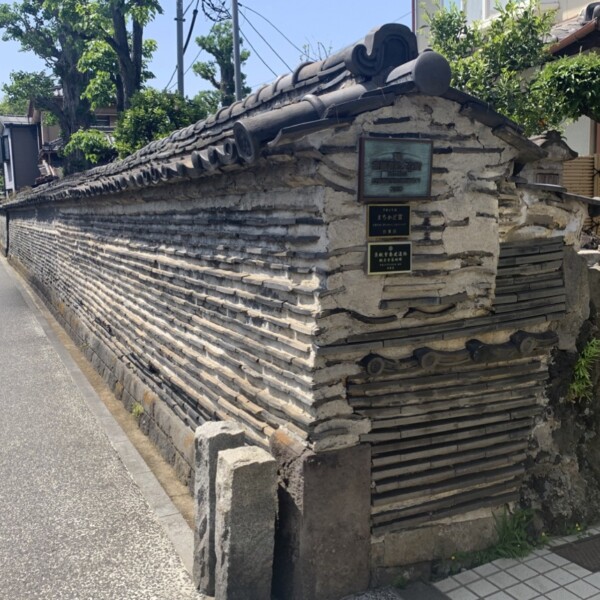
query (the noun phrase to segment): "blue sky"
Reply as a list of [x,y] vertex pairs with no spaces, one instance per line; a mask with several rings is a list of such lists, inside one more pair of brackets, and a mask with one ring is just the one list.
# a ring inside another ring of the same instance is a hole
[[[275,79],[274,74],[262,63],[258,54],[277,75],[289,72],[288,68],[269,48],[252,26],[262,35],[292,69],[300,62],[300,53],[265,20],[257,12],[270,21],[279,29],[299,48],[309,44],[315,47],[320,43],[334,51],[344,47],[358,40],[374,27],[387,22],[399,22],[411,27],[411,5],[409,0],[240,0],[240,25],[244,39],[254,46],[255,51],[245,42],[245,47],[252,53],[245,67],[248,85],[255,87]],[[157,78],[148,84],[163,90],[176,66],[176,45],[175,0],[162,1],[164,14],[158,17],[147,29],[146,36],[158,41],[158,49],[151,64],[151,69]],[[20,51],[18,44],[0,41],[0,84],[8,82],[10,72],[14,70],[41,70],[45,65],[34,56]],[[189,96],[210,87],[189,69],[185,77],[185,94]],[[208,33],[211,24],[200,11],[195,25],[193,37]],[[199,49],[193,40],[186,53],[184,64],[186,70],[197,54]],[[191,2],[184,26],[186,34],[196,0],[184,0],[184,9]],[[174,77],[170,86],[173,91],[177,88]],[[206,55],[201,54],[197,60],[209,59]]]

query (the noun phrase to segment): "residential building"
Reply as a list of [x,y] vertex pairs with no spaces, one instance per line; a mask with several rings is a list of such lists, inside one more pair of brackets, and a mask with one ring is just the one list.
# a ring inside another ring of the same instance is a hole
[[38,157],[40,134],[39,123],[34,123],[30,116],[0,116],[0,159],[2,163],[4,182],[4,187],[6,194],[14,193],[25,187],[33,186],[39,174],[38,165]]
[[[556,57],[573,55],[580,52],[597,51],[600,46],[600,1],[588,3],[582,0],[540,0],[540,5],[543,10],[556,10],[556,24],[551,31],[550,50]],[[579,179],[593,177],[595,181],[587,181],[578,192],[594,190],[593,195],[600,195],[600,178],[595,165],[600,164],[600,125],[587,117],[582,117],[575,122],[566,124],[564,130],[564,138],[569,146],[581,157],[587,158],[566,167],[568,169],[578,168],[571,179],[575,177]],[[496,0],[441,0],[442,5],[459,4],[466,14],[469,22],[480,21],[484,23],[493,18],[498,13]],[[434,12],[441,2],[437,0],[413,0],[413,26],[417,36],[420,50],[428,46],[429,40],[426,14]],[[507,0],[500,0],[500,4],[505,4]]]
[[[62,160],[60,152],[63,146],[59,126],[47,118],[45,113],[30,104],[27,116],[0,116],[0,161],[2,165],[5,185],[4,189],[5,195],[13,194],[26,187],[32,187],[62,177]],[[94,124],[91,126],[108,134],[113,131],[117,120],[117,113],[114,107],[98,108],[94,113]]]

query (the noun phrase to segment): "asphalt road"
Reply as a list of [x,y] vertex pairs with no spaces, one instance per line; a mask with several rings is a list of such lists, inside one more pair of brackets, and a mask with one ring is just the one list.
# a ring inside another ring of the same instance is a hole
[[34,310],[25,300],[5,260],[0,258],[0,600],[104,600],[182,600],[202,597],[195,592],[188,573],[159,520],[125,466],[98,420],[91,411],[71,366],[67,367],[46,334]]

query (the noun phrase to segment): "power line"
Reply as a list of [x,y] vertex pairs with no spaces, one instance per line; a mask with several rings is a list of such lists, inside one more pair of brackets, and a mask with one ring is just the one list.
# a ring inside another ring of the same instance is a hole
[[[240,4],[241,7],[255,14],[264,20],[270,25],[295,49],[302,54],[305,54],[305,51],[294,44],[279,28],[263,15],[257,11],[248,6],[244,4]],[[315,60],[314,58],[309,56],[310,60]],[[248,19],[244,13],[244,18]]]
[[202,52],[202,48],[197,54],[188,67],[184,73],[184,75],[192,68],[196,61],[199,57]]
[[409,11],[403,15],[394,20],[393,22],[397,22],[400,21],[406,17],[411,15],[412,14],[412,10],[410,11]]
[[169,87],[170,84],[174,77],[177,72],[177,66],[176,66],[167,84],[165,85],[164,90],[164,91],[168,91]]
[[246,42],[259,59],[264,65],[273,75],[275,77],[277,77],[277,73],[269,66],[250,42],[247,37],[244,33],[240,27],[240,31],[244,37],[244,38]]
[[183,53],[185,54],[186,51],[190,41],[195,24],[198,13],[198,8],[199,0],[197,0],[196,5],[196,6],[193,11],[192,21],[191,22],[187,37],[183,47]]
[[259,31],[258,31],[247,17],[246,15],[243,15],[247,22],[255,32],[265,43],[286,67],[290,72],[293,70],[277,52],[269,43]]

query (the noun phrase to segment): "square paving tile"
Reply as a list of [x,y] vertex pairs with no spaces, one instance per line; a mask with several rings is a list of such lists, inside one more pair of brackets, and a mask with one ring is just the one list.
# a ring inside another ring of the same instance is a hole
[[538,573],[524,564],[518,564],[506,570],[507,573],[519,580],[522,581],[535,577]]
[[500,591],[499,588],[488,581],[484,579],[482,579],[467,585],[468,589],[475,593],[479,597],[484,598],[496,592]]
[[519,583],[517,579],[508,573],[504,571],[500,571],[500,572],[489,575],[486,579],[492,583],[497,586],[502,590],[510,587]]
[[511,567],[513,567],[520,564],[520,561],[513,559],[501,558],[501,559],[494,560],[492,564],[493,564],[501,569],[507,569]]
[[577,580],[579,578],[577,576],[562,568],[557,568],[553,570],[546,572],[545,575],[547,577],[560,585],[565,585],[572,582]]
[[465,588],[458,588],[447,593],[447,596],[452,600],[478,600],[478,596],[472,592]]
[[472,570],[468,570],[457,574],[453,576],[455,580],[464,585],[468,584],[481,579],[481,576]]
[[558,587],[558,584],[550,579],[543,575],[539,575],[531,579],[527,580],[527,584],[539,593],[546,593]]
[[543,557],[550,562],[557,566],[561,566],[561,567],[570,563],[570,561],[561,556],[558,555],[554,553],[549,553]]
[[596,572],[590,575],[585,577],[585,581],[590,584],[598,588],[600,588],[600,573]]
[[486,600],[515,600],[510,596],[502,591],[499,592],[488,597],[487,596]]
[[483,577],[487,577],[493,573],[497,573],[500,569],[492,563],[487,563],[472,570]]
[[512,587],[505,590],[508,594],[517,600],[531,600],[539,595],[537,591],[534,590],[524,583],[520,583]]
[[591,572],[584,568],[580,566],[573,563],[570,563],[562,567],[566,570],[575,575],[579,578],[582,579],[592,574]]
[[598,589],[583,580],[579,580],[565,586],[564,585],[565,589],[573,593],[580,598],[585,600],[592,599],[596,600],[596,597],[600,598],[600,593]]
[[546,598],[549,600],[581,600],[581,599],[569,591],[560,587],[559,589],[546,593]]
[[533,559],[525,561],[525,565],[539,573],[544,573],[552,569],[556,568],[556,565],[541,557],[537,557]]

